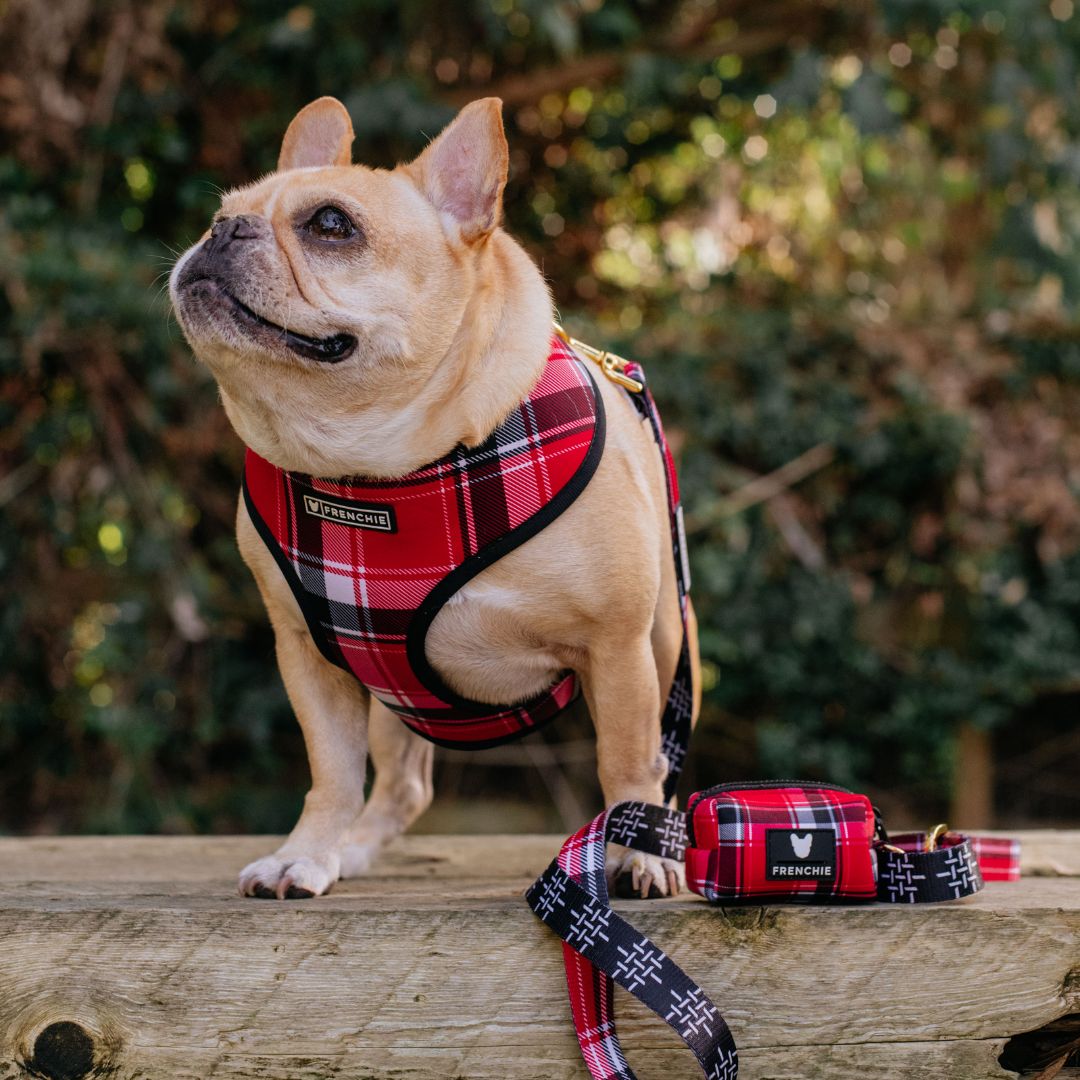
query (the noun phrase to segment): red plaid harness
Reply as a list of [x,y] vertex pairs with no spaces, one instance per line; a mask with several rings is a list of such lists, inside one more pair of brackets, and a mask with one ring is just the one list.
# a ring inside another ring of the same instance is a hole
[[[468,700],[449,688],[426,660],[425,637],[441,607],[480,571],[527,540],[566,509],[583,490],[599,463],[604,443],[604,406],[587,365],[556,336],[538,384],[498,429],[476,448],[458,447],[448,455],[405,476],[386,481],[357,477],[329,480],[279,469],[248,449],[242,490],[250,516],[292,589],[317,646],[328,660],[348,671],[420,735],[446,746],[486,747],[526,734],[554,717],[578,695],[577,676],[566,672],[548,689],[530,700],[499,706]],[[687,599],[677,482],[660,421],[638,365],[625,366],[642,391],[630,395],[664,455],[677,576],[685,630]],[[689,737],[692,690],[686,635],[662,723],[672,791]]]

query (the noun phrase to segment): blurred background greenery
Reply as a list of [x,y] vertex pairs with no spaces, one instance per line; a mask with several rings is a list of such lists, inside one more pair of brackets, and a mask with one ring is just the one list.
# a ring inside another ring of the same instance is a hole
[[[191,359],[160,290],[173,255],[202,233],[223,189],[271,170],[288,118],[316,95],[339,95],[354,117],[356,160],[383,167],[411,156],[470,98],[501,95],[512,153],[506,224],[541,263],[570,331],[645,361],[681,463],[705,666],[705,706],[686,784],[752,776],[813,775],[870,790],[896,821],[927,823],[951,805],[963,825],[1080,821],[1080,260],[1080,29],[1072,0],[467,0],[340,0],[297,4],[272,0],[0,1],[0,573],[0,831],[278,831],[292,825],[308,779],[301,741],[273,663],[271,633],[231,535],[242,449],[219,408],[211,378]],[[587,720],[577,715],[518,746],[474,756],[441,753],[429,828],[571,828],[599,804]]]

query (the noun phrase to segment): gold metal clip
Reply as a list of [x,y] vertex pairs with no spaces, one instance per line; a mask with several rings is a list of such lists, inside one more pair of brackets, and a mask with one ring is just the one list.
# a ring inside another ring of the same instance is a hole
[[624,373],[629,361],[606,350],[600,350],[568,335],[559,323],[555,323],[554,328],[558,337],[571,348],[598,365],[608,379],[634,393],[643,392],[644,384]]
[[939,840],[948,832],[948,827],[946,823],[941,823],[932,828],[927,835],[924,845],[925,852],[930,853],[934,852],[937,848]]

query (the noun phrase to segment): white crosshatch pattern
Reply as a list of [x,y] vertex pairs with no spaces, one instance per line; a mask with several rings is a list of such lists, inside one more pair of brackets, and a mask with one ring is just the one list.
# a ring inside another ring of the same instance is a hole
[[683,818],[664,818],[656,828],[657,834],[675,858],[683,858],[686,841],[686,833]]
[[725,1053],[708,1074],[707,1080],[737,1080],[738,1074],[738,1064],[737,1057],[730,1053]]
[[648,829],[648,823],[643,806],[639,804],[623,808],[620,812],[612,821],[609,827],[608,836],[611,841],[628,846],[632,846],[635,839]]
[[549,875],[544,877],[539,898],[535,909],[545,918],[550,917],[557,908],[561,909],[565,904],[565,897],[566,879],[561,875]]
[[[612,977],[678,1033],[695,1055],[707,1080],[738,1080],[738,1056],[732,1034],[719,1010],[688,973],[608,907],[602,874],[587,870],[601,865],[606,840],[629,839],[638,850],[656,852],[671,845],[686,828],[673,812],[647,804],[625,803],[602,814],[564,843],[557,863],[573,880],[551,927],[570,947],[565,953],[572,1008],[582,1051],[594,1080],[633,1080],[619,1047],[611,1007]],[[772,819],[755,820],[753,808],[736,799],[731,813],[716,817],[721,847],[736,832],[775,840],[782,851],[774,857],[817,860],[819,842],[849,841],[854,850],[862,843],[880,880],[877,899],[913,903],[958,899],[981,889],[983,877],[971,838],[949,833],[935,850],[927,851],[927,836],[912,833],[889,836],[877,824],[877,813],[865,797],[842,791],[853,798],[803,806],[794,801],[798,791],[793,782],[783,781],[782,799],[774,802]],[[539,915],[552,906],[537,887],[529,901]],[[849,895],[871,900],[876,893],[861,880]],[[732,789],[735,785],[718,785],[705,795]],[[738,792],[766,790],[765,784]]]
[[954,899],[967,895],[974,891],[978,878],[979,871],[969,845],[961,845],[949,849],[948,854],[944,860],[944,870],[935,873],[935,877],[943,880],[943,884],[954,892]]
[[[686,755],[687,749],[683,742],[682,734],[678,730],[672,729],[665,733],[662,742],[662,751],[668,763],[669,770],[676,772],[680,771]],[[671,700],[675,700],[681,703],[683,697],[689,695],[689,690],[679,685],[673,686]]]
[[899,834],[890,838],[891,845],[878,850],[879,884],[879,899],[891,902],[917,903],[960,899],[982,890],[984,879],[970,839],[951,835],[935,850],[926,852],[926,834]]
[[567,931],[565,941],[578,950],[594,947],[598,938],[606,942],[611,940],[607,932],[611,918],[611,912],[595,904],[571,910],[571,924]]
[[895,862],[890,860],[880,869],[880,880],[884,883],[892,901],[914,903],[920,891],[920,887],[917,882],[926,881],[926,875],[915,873],[914,868],[909,864],[899,865]]
[[691,987],[683,993],[675,989],[671,989],[671,1006],[665,1017],[680,1033],[685,1039],[702,1034],[711,1035],[719,1019],[714,1006],[704,995],[699,987]]
[[617,945],[617,950],[623,957],[614,968],[612,974],[619,981],[625,980],[626,989],[632,992],[644,985],[647,979],[662,985],[662,980],[659,973],[662,965],[662,954],[658,949],[650,948],[644,941],[635,941],[629,950]]

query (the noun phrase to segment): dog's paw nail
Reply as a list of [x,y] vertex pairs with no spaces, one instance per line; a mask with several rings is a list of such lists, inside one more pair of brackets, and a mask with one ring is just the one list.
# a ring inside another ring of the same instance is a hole
[[615,848],[609,857],[606,868],[610,890],[615,897],[637,899],[653,899],[677,895],[681,891],[684,871],[681,864],[672,860],[632,850]]
[[240,873],[240,890],[243,895],[266,899],[307,899],[328,892],[339,876],[340,862],[336,854],[331,853],[293,858],[269,856],[252,863]]

